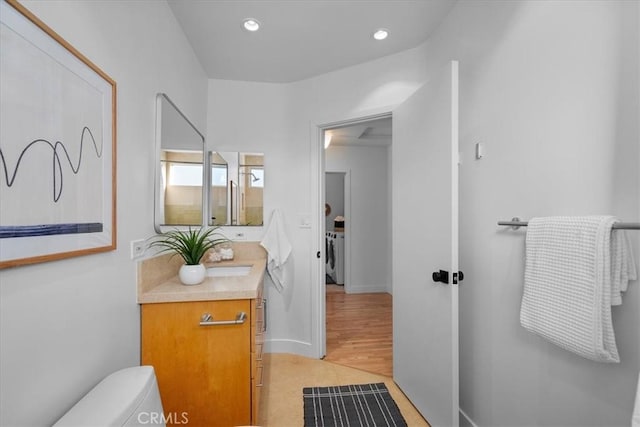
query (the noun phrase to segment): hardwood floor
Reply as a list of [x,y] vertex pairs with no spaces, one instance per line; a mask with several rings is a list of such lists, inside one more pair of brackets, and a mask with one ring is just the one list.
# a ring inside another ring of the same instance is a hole
[[327,285],[326,302],[326,328],[327,340],[325,360],[338,364],[390,377],[392,376],[392,297],[388,293],[346,294],[341,286]]

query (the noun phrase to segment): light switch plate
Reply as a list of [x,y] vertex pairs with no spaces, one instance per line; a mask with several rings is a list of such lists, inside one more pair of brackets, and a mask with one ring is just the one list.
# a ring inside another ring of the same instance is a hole
[[311,228],[311,215],[309,214],[298,214],[298,224],[299,228]]

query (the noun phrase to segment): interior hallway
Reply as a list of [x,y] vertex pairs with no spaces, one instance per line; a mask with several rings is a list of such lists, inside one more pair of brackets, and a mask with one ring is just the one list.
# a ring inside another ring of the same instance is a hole
[[299,426],[303,425],[303,398],[302,391],[303,387],[359,384],[384,382],[406,421],[409,426],[414,427],[429,426],[396,385],[390,377],[373,374],[322,360],[313,359],[291,354],[276,354],[264,354],[264,362],[267,367],[264,380],[265,387],[262,392],[259,420],[261,427]]
[[346,294],[343,286],[327,285],[326,300],[326,333],[327,339],[325,360],[339,364],[390,377],[392,376],[392,295],[384,293]]

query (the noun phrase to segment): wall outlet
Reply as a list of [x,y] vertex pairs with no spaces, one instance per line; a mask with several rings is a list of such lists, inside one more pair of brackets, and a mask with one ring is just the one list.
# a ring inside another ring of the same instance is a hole
[[131,244],[131,259],[134,259],[139,258],[143,256],[145,251],[145,240],[141,239],[139,240],[135,240],[131,241],[130,246]]

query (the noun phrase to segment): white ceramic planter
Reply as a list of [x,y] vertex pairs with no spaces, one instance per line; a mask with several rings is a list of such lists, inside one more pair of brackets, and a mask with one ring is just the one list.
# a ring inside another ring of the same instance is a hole
[[183,285],[196,285],[201,283],[204,281],[206,274],[206,270],[203,264],[196,265],[182,265],[179,271],[179,278]]

